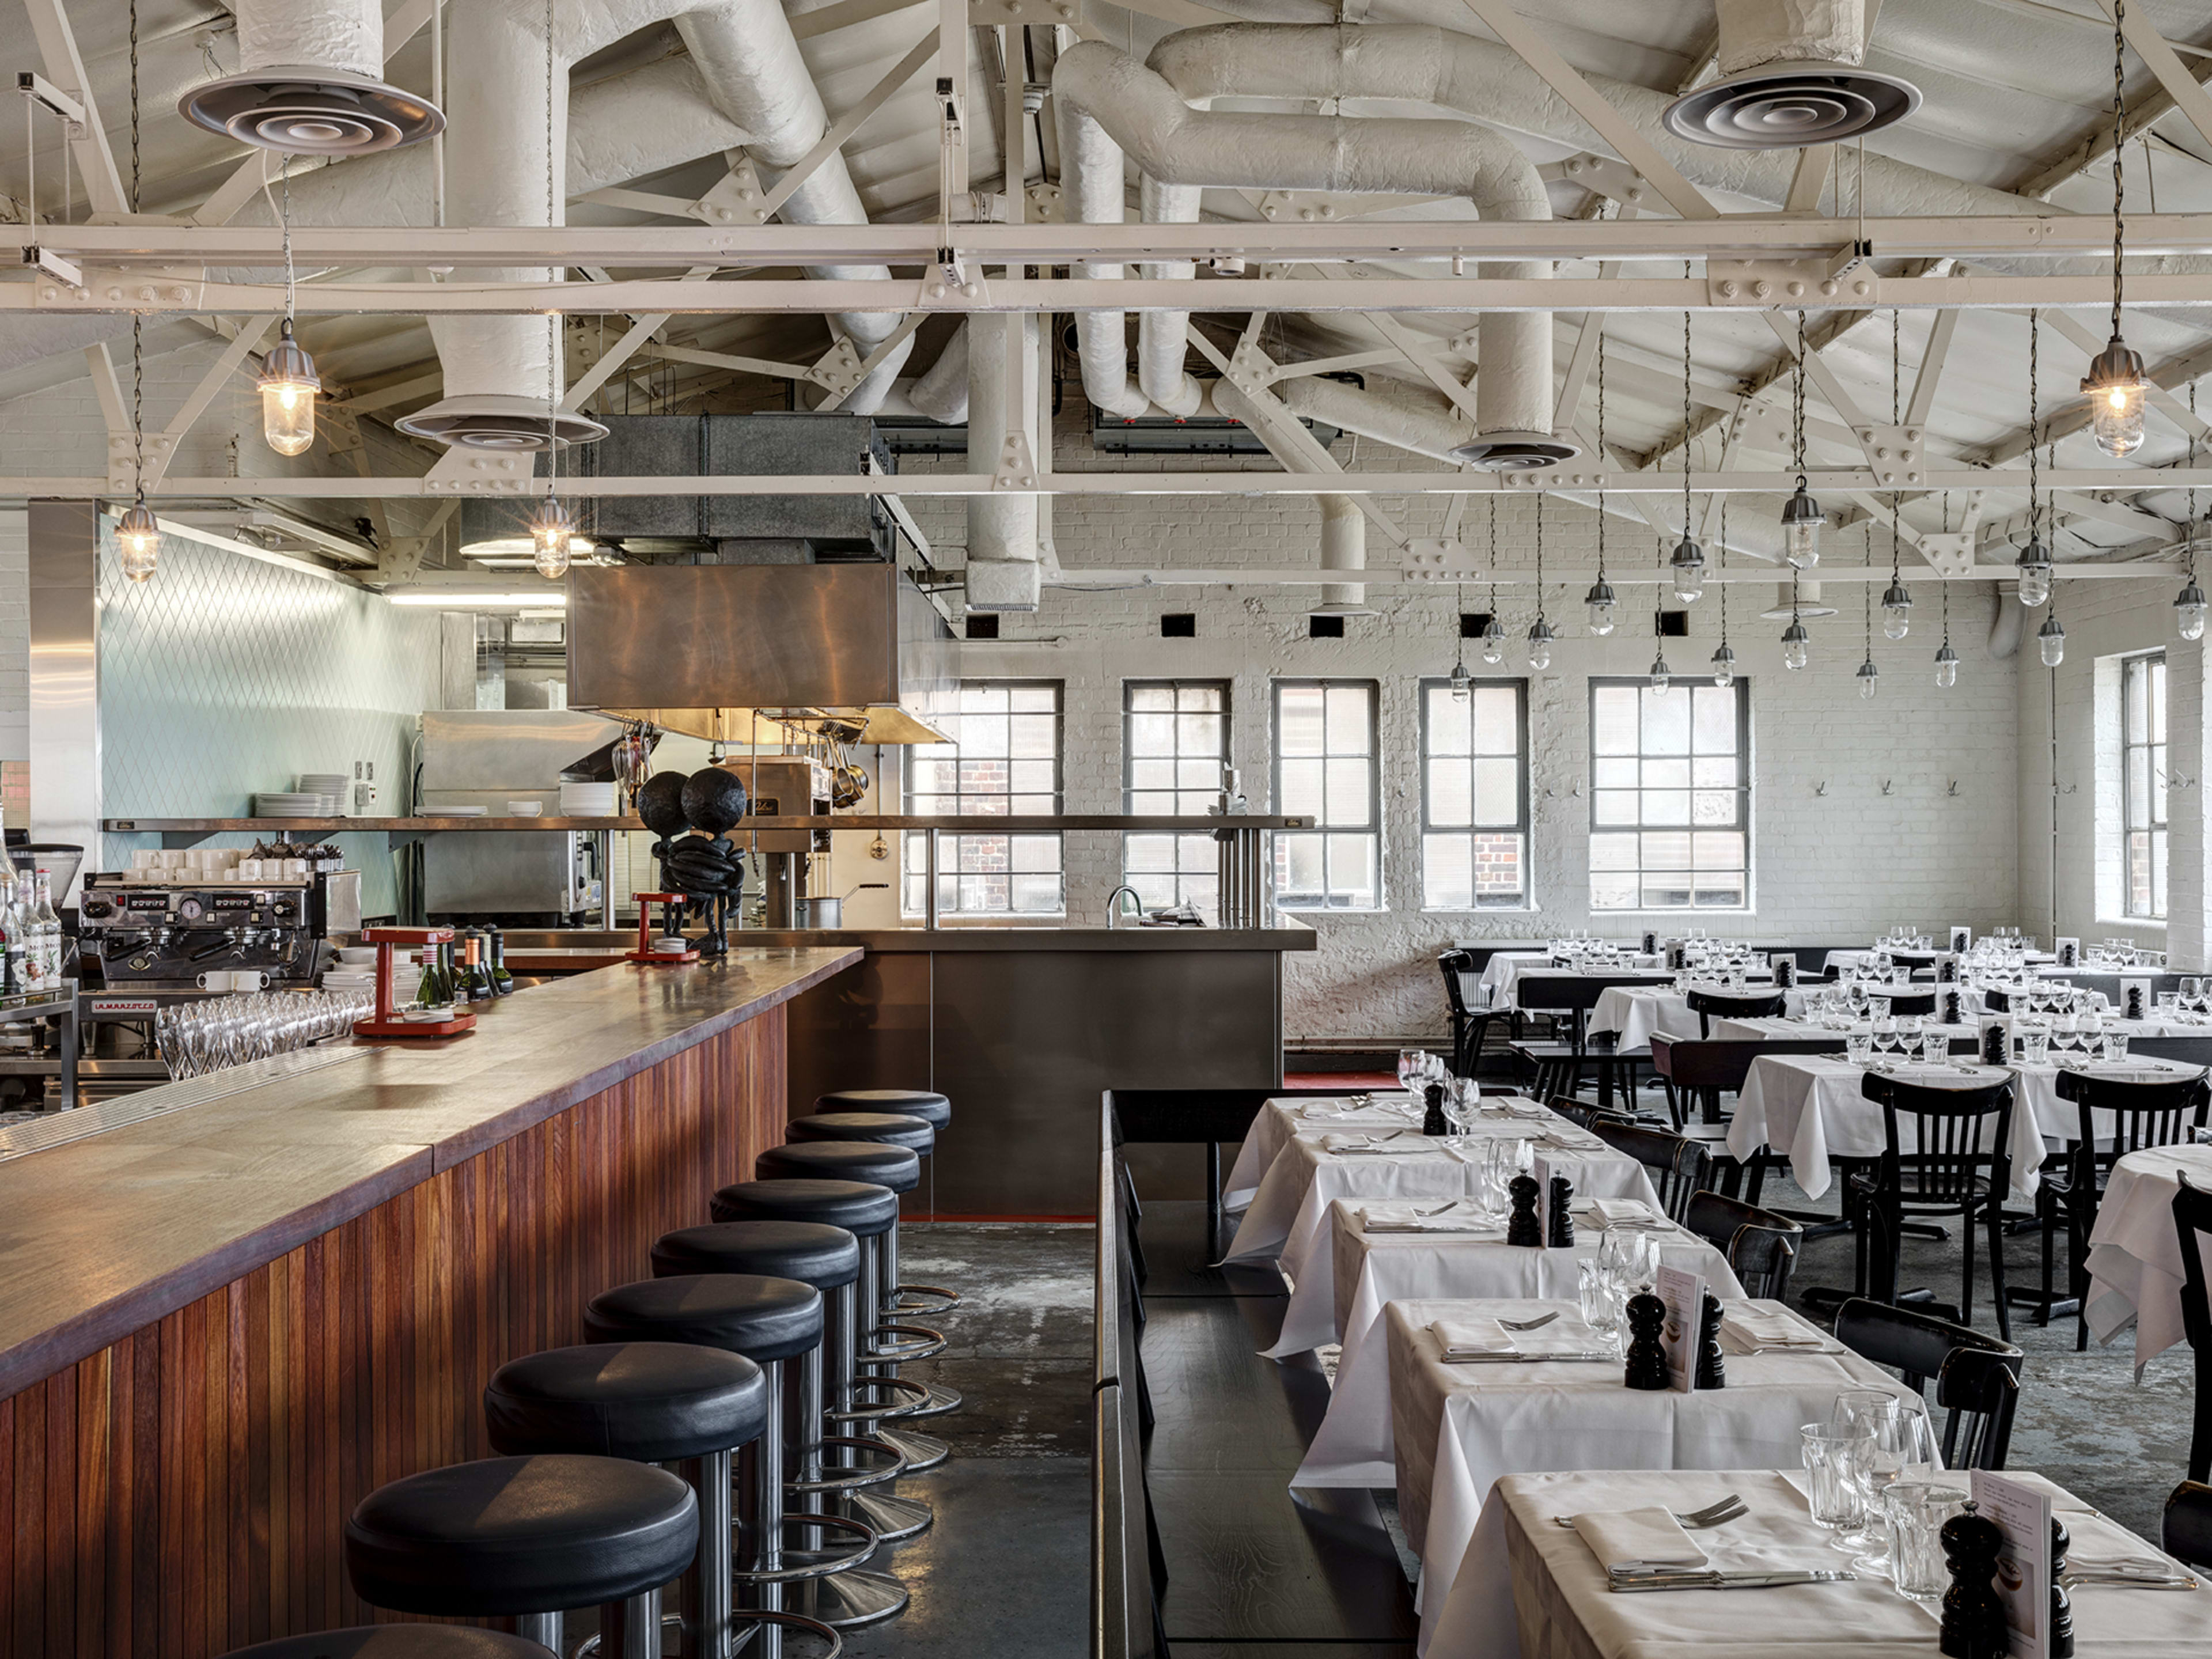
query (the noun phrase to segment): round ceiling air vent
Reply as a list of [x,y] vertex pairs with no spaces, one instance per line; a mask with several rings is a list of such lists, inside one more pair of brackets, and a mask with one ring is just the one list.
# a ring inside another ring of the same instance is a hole
[[1911,115],[1923,101],[1919,89],[1905,81],[1841,63],[1771,63],[1698,88],[1671,104],[1662,116],[1668,130],[1684,139],[1719,147],[1747,149],[1792,149],[1836,143],[1887,126]]
[[1579,447],[1550,433],[1509,432],[1488,433],[1449,452],[1460,462],[1496,471],[1547,468],[1579,453]]
[[1794,617],[1807,621],[1832,617],[1839,614],[1838,608],[1816,602],[1806,602],[1794,607],[1784,601],[1759,613],[1761,621],[1788,623]]
[[302,155],[356,155],[403,147],[432,137],[445,127],[442,112],[415,94],[366,76],[325,68],[280,67],[246,72],[203,84],[179,99],[179,112],[191,123],[258,148]]
[[544,403],[529,398],[496,394],[465,394],[441,400],[395,422],[399,431],[460,448],[489,453],[532,453],[596,441],[606,436],[609,428],[590,417],[563,410],[550,421]]

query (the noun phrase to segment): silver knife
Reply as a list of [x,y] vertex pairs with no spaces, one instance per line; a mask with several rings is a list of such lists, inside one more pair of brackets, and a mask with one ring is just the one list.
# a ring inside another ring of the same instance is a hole
[[1685,1589],[1724,1589],[1760,1588],[1855,1581],[1858,1576],[1847,1571],[1813,1570],[1753,1572],[1727,1572],[1708,1570],[1686,1571],[1670,1571],[1610,1576],[1607,1588],[1615,1593]]
[[1450,1364],[1471,1364],[1528,1363],[1620,1363],[1624,1356],[1615,1352],[1576,1352],[1538,1353],[1503,1352],[1462,1356],[1444,1356],[1444,1363]]

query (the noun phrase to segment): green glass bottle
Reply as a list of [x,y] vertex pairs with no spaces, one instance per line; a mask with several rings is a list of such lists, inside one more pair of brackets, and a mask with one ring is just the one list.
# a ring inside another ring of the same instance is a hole
[[495,994],[502,996],[511,994],[514,988],[513,975],[505,965],[503,933],[497,927],[492,927],[486,929],[489,956],[489,969]]

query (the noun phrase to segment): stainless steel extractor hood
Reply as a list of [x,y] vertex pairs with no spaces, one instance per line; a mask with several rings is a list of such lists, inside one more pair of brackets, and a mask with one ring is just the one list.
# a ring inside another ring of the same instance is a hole
[[938,716],[951,710],[957,687],[950,631],[924,594],[890,562],[878,563],[638,565],[572,568],[568,578],[568,659],[569,705],[707,738],[743,744],[782,742],[790,726],[816,726],[832,720],[857,729],[850,740],[871,744],[944,742]]

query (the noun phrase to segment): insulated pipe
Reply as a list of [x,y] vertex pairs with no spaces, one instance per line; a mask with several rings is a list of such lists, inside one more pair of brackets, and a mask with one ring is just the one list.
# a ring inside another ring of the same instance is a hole
[[278,68],[332,70],[379,82],[384,76],[383,18],[377,0],[314,0],[312,4],[249,3],[243,0],[234,7],[241,76]]
[[[1340,495],[1328,495],[1318,497],[1322,517],[1320,565],[1323,570],[1362,570],[1366,565],[1365,517],[1355,498]],[[1333,583],[1322,585],[1319,611],[1323,614],[1364,611],[1366,605],[1366,588],[1362,583]]]
[[[1184,101],[1266,89],[1219,82],[1192,36],[1228,40],[1230,58],[1264,58],[1261,42],[1280,38],[1330,44],[1304,68],[1352,60],[1348,37],[1376,31],[1239,24],[1171,35],[1153,60],[1189,77],[1185,85],[1098,42],[1080,42],[1060,54],[1053,85],[1063,132],[1063,169],[1077,173],[1079,200],[1120,188],[1118,171],[1103,179],[1083,176],[1115,149],[1133,155],[1147,185],[1148,216],[1196,218],[1196,191],[1207,185],[1466,196],[1488,217],[1549,218],[1549,201],[1532,162],[1510,142],[1468,122],[1214,112]],[[1477,386],[1478,426],[1482,432],[1550,432],[1552,386],[1550,319],[1539,314],[1492,334],[1482,356],[1500,363],[1489,392]],[[1176,394],[1170,366],[1180,367],[1187,314],[1164,311],[1141,319],[1140,385],[1153,403]],[[1518,276],[1549,276],[1549,263],[1486,265],[1487,273]],[[1291,95],[1339,97],[1325,76]],[[1090,143],[1085,127],[1103,128],[1111,147]],[[1417,90],[1350,94],[1419,97]],[[1185,274],[1187,266],[1163,266],[1165,275]],[[1489,329],[1502,315],[1483,317],[1479,327]]]
[[[1034,367],[1037,361],[1038,320],[1035,314],[976,314],[968,319],[969,435],[967,472],[991,477],[1007,459],[1003,445],[1009,433],[1019,430],[1029,441],[1033,462],[1038,442]],[[1040,592],[1037,496],[1032,494],[996,493],[967,498],[968,549],[965,582],[967,608],[985,611],[1035,611]]]
[[[1125,222],[1124,151],[1100,123],[1083,117],[1071,100],[1059,97],[1060,73],[1056,64],[1054,78],[1055,117],[1061,161],[1062,205],[1076,222],[1117,225]],[[1079,311],[1074,318],[1085,398],[1099,411],[1133,419],[1150,412],[1151,402],[1127,373],[1127,313],[1118,311]],[[1076,262],[1071,274],[1081,280],[1118,281],[1125,277],[1124,265],[1112,262]]]
[[2016,596],[2001,585],[1995,589],[1996,605],[1987,644],[1991,659],[1999,661],[2010,660],[2017,653],[2021,643],[2027,611],[2018,602]]
[[1821,63],[1857,65],[1863,61],[1864,36],[1863,9],[1860,0],[1714,0],[1717,25],[1717,73],[1723,79],[1772,63]]
[[968,328],[964,322],[955,331],[931,368],[912,383],[908,394],[910,405],[916,412],[945,424],[956,425],[967,421],[969,401]]
[[[1186,418],[1197,411],[1200,402],[1200,390],[1185,368],[1188,343],[1187,312],[1147,312],[1139,314],[1139,384],[1146,397],[1168,414]],[[1162,182],[1147,173],[1140,180],[1140,214],[1146,223],[1195,223],[1200,219],[1201,192],[1197,187]],[[1195,264],[1191,261],[1145,262],[1139,270],[1146,278],[1187,281],[1195,278]]]

